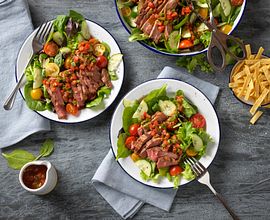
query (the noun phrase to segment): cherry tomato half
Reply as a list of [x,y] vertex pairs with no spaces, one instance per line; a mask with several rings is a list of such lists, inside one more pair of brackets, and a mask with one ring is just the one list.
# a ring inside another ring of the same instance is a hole
[[193,157],[197,155],[198,153],[198,152],[194,150],[195,149],[189,147],[186,151],[186,153],[189,157]]
[[138,124],[133,124],[129,127],[129,131],[130,135],[135,136],[139,135],[138,134],[138,128],[141,126]]
[[231,0],[232,7],[233,6],[239,6],[243,4],[243,0]]
[[70,114],[71,114],[75,116],[78,114],[78,107],[70,103],[69,102],[66,106],[66,111]]
[[135,136],[129,136],[125,141],[125,143],[126,147],[130,149],[132,142],[133,142],[137,139],[136,138]]
[[106,57],[102,55],[103,56],[98,56],[97,58],[97,62],[96,63],[99,68],[105,68],[107,66],[108,62],[108,61]]
[[169,172],[171,176],[176,176],[183,172],[183,169],[178,165],[174,165],[176,166],[171,166]]
[[205,120],[204,116],[199,113],[198,113],[194,115],[190,118],[190,122],[191,121],[194,128],[205,128],[206,124],[206,120]]
[[52,41],[48,42],[44,45],[44,52],[49,56],[56,56],[57,52],[58,54],[58,49],[59,49],[57,44]]
[[186,49],[192,47],[193,47],[193,42],[191,40],[185,39],[183,40],[181,40],[179,46],[180,49]]

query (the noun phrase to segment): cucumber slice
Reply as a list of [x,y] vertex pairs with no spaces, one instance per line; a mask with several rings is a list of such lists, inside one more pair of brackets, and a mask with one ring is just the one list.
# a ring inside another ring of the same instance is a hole
[[223,10],[224,14],[226,17],[230,15],[232,7],[231,6],[230,0],[219,0],[221,5],[221,7]]
[[177,111],[177,107],[176,106],[172,101],[168,100],[159,100],[158,106],[159,104],[160,109],[165,115],[170,116],[174,115]]
[[71,53],[71,49],[68,47],[62,47],[61,49],[60,47],[60,52],[64,55]]
[[151,165],[148,161],[144,160],[139,160],[135,162],[136,166],[138,166],[138,168],[144,172],[147,176],[150,176],[152,171]]
[[191,33],[189,29],[187,28],[185,28],[182,32],[182,33],[181,37],[184,38],[190,38],[191,37]]
[[42,72],[40,68],[34,68],[33,77],[33,89],[39,88],[42,84],[42,78],[43,80],[42,73]]
[[90,37],[91,36],[89,30],[88,26],[86,21],[84,21],[86,20],[82,21],[81,26],[81,33],[85,40],[88,40]]
[[202,3],[199,1],[197,1],[197,5],[202,8],[208,8],[208,4],[206,3]]
[[112,80],[117,79],[116,72],[122,60],[123,54],[118,53],[120,54],[115,54],[111,56],[108,62],[108,70]]
[[169,167],[165,167],[163,168],[159,168],[159,174],[162,176],[166,176],[169,171]]
[[123,102],[124,107],[131,107],[135,105],[136,104],[138,104],[138,101],[136,100],[132,100],[124,99]]
[[54,42],[58,43],[57,44],[57,45],[62,46],[65,40],[65,38],[63,34],[57,31],[58,32],[54,32],[52,37]]
[[198,26],[197,31],[198,32],[203,32],[209,29],[208,28],[204,23],[202,23]]
[[196,151],[200,151],[203,147],[203,142],[201,138],[197,135],[196,134],[192,134],[192,141],[194,148]]
[[133,115],[132,118],[136,118],[140,121],[141,121],[143,114],[148,111],[148,107],[147,103],[143,100],[142,100],[139,105],[137,109]]
[[174,50],[178,50],[178,46],[181,36],[181,34],[179,34],[179,31],[173,31],[169,36],[168,42],[170,49]]

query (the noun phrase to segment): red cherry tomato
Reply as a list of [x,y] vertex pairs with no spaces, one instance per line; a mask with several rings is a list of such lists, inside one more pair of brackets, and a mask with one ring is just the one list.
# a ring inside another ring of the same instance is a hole
[[183,172],[183,169],[178,165],[174,165],[176,166],[171,166],[169,172],[171,176],[176,176]]
[[132,142],[133,142],[137,139],[136,138],[135,136],[128,136],[130,137],[126,138],[125,142],[125,146],[130,149]]
[[133,124],[129,127],[129,131],[130,135],[135,136],[139,135],[138,134],[138,128],[141,126],[138,124]]
[[45,53],[49,56],[56,56],[57,52],[58,54],[58,49],[59,49],[58,45],[52,41],[45,43],[44,48],[43,48]]
[[191,121],[194,128],[205,128],[206,124],[206,120],[205,120],[204,116],[199,113],[198,113],[194,115],[190,118],[190,122]]
[[193,42],[191,40],[185,39],[183,40],[181,40],[179,46],[180,49],[186,49],[192,47],[193,47]]
[[70,103],[69,102],[66,106],[66,111],[70,114],[71,114],[75,116],[78,114],[78,107]]
[[98,56],[96,61],[98,61],[96,63],[99,68],[105,68],[107,66],[108,62],[106,57],[102,55],[103,56]]
[[232,7],[233,6],[239,6],[243,4],[243,0],[231,0]]

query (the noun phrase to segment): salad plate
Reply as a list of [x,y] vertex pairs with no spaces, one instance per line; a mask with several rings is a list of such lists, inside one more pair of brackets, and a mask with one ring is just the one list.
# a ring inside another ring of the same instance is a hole
[[[115,0],[116,9],[119,18],[126,31],[130,34],[129,41],[137,41],[149,50],[160,54],[172,56],[177,56],[196,55],[207,51],[211,36],[211,35],[208,29],[200,20],[186,3],[185,0],[154,1],[154,0],[141,1],[123,0]],[[234,31],[241,20],[246,6],[246,0],[211,0],[213,15],[218,28],[226,34],[230,34]],[[205,0],[193,0],[196,11],[205,19],[209,19],[209,7]]]
[[[101,103],[93,107],[89,108],[85,108],[79,109],[79,114],[75,115],[69,114],[65,118],[61,118],[53,111],[44,109],[41,111],[34,109],[37,113],[46,118],[53,121],[64,123],[76,123],[86,121],[91,119],[102,113],[104,111],[111,105],[116,98],[121,88],[123,82],[124,76],[124,60],[120,61],[115,70],[116,76],[114,80],[110,80],[112,84],[110,92],[108,92],[107,97],[103,99]],[[121,50],[118,44],[112,35],[104,28],[100,25],[92,21],[85,19],[85,21],[88,27],[91,38],[96,39],[100,42],[109,47],[108,52],[109,50],[108,58],[112,57],[112,55],[117,54],[122,54]],[[17,57],[16,66],[16,71],[15,75],[17,83],[21,75],[24,74],[27,64],[30,59],[32,55],[32,42],[33,38],[37,31],[37,28],[29,35],[25,41],[20,49]],[[20,92],[25,100],[25,92],[24,90],[26,83],[21,87]]]
[[[196,106],[196,112],[205,118],[204,131],[211,139],[202,153],[200,157],[200,161],[206,168],[210,165],[214,158],[218,149],[220,137],[220,130],[218,117],[214,108],[208,98],[199,90],[190,84],[174,79],[155,79],[143,83],[127,93],[120,103],[118,105],[114,113],[111,121],[110,136],[112,151],[116,158],[118,163],[127,174],[141,183],[150,186],[160,188],[168,188],[177,187],[185,184],[191,181],[191,179],[186,179],[181,176],[176,186],[174,182],[162,176],[156,181],[142,178],[142,166],[141,162],[137,163],[132,156],[132,154],[128,154],[122,157],[119,157],[119,150],[120,136],[125,128],[123,121],[126,120],[123,114],[126,110],[127,104],[134,103],[133,100],[145,100],[152,92],[166,87],[167,96],[172,97],[180,91],[183,92],[185,99],[190,101],[192,106]],[[158,160],[152,169],[156,170],[160,170]],[[135,114],[140,107],[138,108],[130,120],[133,120]],[[157,103],[164,102],[162,97]],[[169,106],[168,100],[165,109]],[[146,160],[152,164],[148,157]],[[183,150],[184,154],[182,156],[188,153]],[[127,142],[123,143],[127,146]],[[164,149],[163,145],[159,145]],[[129,130],[130,134],[133,131]],[[139,161],[143,161],[140,158]]]

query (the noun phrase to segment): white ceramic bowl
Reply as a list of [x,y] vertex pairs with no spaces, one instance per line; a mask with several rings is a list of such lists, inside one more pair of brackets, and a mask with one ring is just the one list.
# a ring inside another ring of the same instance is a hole
[[[124,99],[133,100],[138,99],[149,93],[152,90],[157,89],[161,87],[165,84],[167,84],[167,94],[172,94],[181,89],[189,100],[198,107],[199,112],[205,117],[207,126],[206,130],[208,134],[212,137],[214,143],[209,143],[207,147],[206,154],[199,160],[206,168],[210,165],[216,154],[219,145],[220,137],[220,132],[219,121],[216,113],[214,108],[208,99],[203,93],[193,86],[184,82],[178,80],[172,79],[154,79],[146,82],[138,86],[125,95]],[[126,173],[136,180],[146,185],[159,188],[173,188],[173,183],[167,180],[167,178],[162,178],[159,183],[155,183],[151,181],[146,182],[140,178],[140,170],[135,164],[130,157],[125,158],[117,160],[119,164]],[[119,130],[122,128],[122,116],[124,108],[122,100],[117,107],[112,118],[110,131],[110,135],[112,150],[115,156],[117,155],[117,143]],[[191,182],[181,178],[180,185],[183,185],[189,182]]]
[[[43,195],[47,194],[52,191],[55,187],[57,183],[57,179],[58,179],[56,170],[52,164],[48,161],[33,161],[24,165],[21,169],[19,175],[19,179],[20,183],[24,189],[34,194],[39,195]],[[30,166],[31,165],[45,165],[47,168],[46,174],[46,178],[44,183],[41,187],[37,189],[33,189],[29,188],[24,184],[23,179],[23,175],[26,168]]]
[[[46,118],[57,122],[68,123],[76,123],[85,121],[91,119],[100,114],[111,105],[116,98],[121,88],[123,82],[124,76],[124,61],[122,61],[117,71],[118,80],[112,81],[113,87],[111,93],[108,98],[104,99],[104,105],[100,105],[92,108],[86,108],[81,110],[79,116],[68,115],[68,119],[58,119],[57,114],[51,111],[45,110],[47,111],[36,111],[37,113]],[[98,39],[102,42],[106,42],[110,46],[111,50],[111,55],[119,53],[122,53],[116,41],[110,33],[101,26],[96,23],[92,21],[87,20],[87,22],[91,35]],[[18,82],[19,77],[23,74],[25,68],[32,54],[32,46],[31,42],[37,30],[36,28],[29,36],[25,41],[22,46],[20,50],[17,58],[16,69],[16,81]],[[24,98],[23,90],[24,86],[20,90],[20,92]]]
[[[200,51],[187,52],[181,53],[170,53],[163,51],[161,51],[149,45],[143,41],[137,41],[141,44],[148,49],[159,54],[171,56],[191,56],[199,54],[207,51],[209,49],[207,48],[206,48]],[[236,19],[233,25],[232,30],[228,33],[230,34],[234,31],[240,22],[244,12],[246,5],[247,0],[244,0],[242,6],[241,10]],[[123,17],[117,6],[117,0],[113,0],[115,1],[115,5],[118,16],[122,24],[128,33],[131,34],[132,29],[127,23]]]

